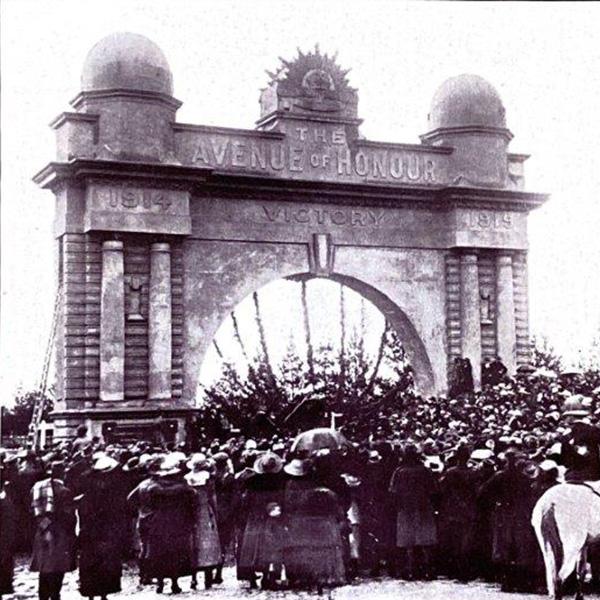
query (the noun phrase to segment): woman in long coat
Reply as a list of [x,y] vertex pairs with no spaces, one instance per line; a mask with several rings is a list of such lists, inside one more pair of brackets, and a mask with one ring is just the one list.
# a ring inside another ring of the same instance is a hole
[[91,599],[96,595],[105,600],[107,595],[121,591],[122,564],[127,550],[129,529],[126,499],[127,488],[117,461],[107,456],[98,459],[93,465],[92,472],[84,488],[84,493],[78,503],[80,530],[79,587],[81,595]]
[[345,517],[336,493],[326,488],[318,487],[313,489],[307,488],[298,494],[290,494],[286,492],[286,520],[288,529],[283,559],[291,586],[316,586],[319,593],[326,587],[342,585],[346,582],[344,547],[342,532],[345,527]]
[[390,485],[390,491],[396,506],[396,548],[405,558],[404,578],[411,579],[432,577],[433,551],[437,543],[437,531],[435,519],[435,504],[437,497],[438,487],[434,474],[424,466],[416,448],[412,445],[405,448],[402,464],[394,473]]
[[60,593],[65,573],[76,569],[76,537],[75,532],[76,518],[72,492],[63,484],[64,469],[61,463],[52,463],[50,478],[36,482],[32,490],[32,508],[36,521],[36,525],[30,570],[39,573],[39,600],[60,600]]
[[192,578],[192,589],[196,589],[197,585],[196,575],[199,570],[204,571],[205,583],[205,588],[209,589],[213,582],[213,570],[221,561],[221,549],[217,524],[216,499],[214,482],[211,478],[211,465],[204,454],[198,453],[193,455],[187,465],[191,470],[185,477],[186,481],[193,488],[195,495],[195,501],[194,510],[195,518],[192,543],[193,553],[192,567],[194,571]]
[[170,578],[172,582],[172,593],[181,592],[177,578],[192,574],[192,535],[194,524],[194,510],[195,498],[194,491],[184,480],[178,462],[168,454],[162,464],[156,478],[146,491],[148,498],[151,515],[146,538],[144,561],[146,577],[158,579],[157,592],[162,593],[164,579]]
[[272,588],[282,565],[282,548],[283,524],[281,514],[285,481],[282,471],[283,461],[277,454],[267,452],[256,459],[253,467],[255,474],[246,480],[244,496],[242,501],[247,517],[237,558],[237,579],[249,581],[252,588],[256,586],[257,573],[263,573],[261,584],[264,589]]
[[14,552],[16,544],[16,532],[17,524],[15,518],[15,511],[12,501],[5,491],[0,489],[0,598],[5,594],[13,594]]
[[140,585],[145,585],[151,583],[151,579],[147,574],[147,569],[146,565],[147,557],[147,542],[153,516],[153,510],[150,495],[150,490],[154,485],[157,472],[160,466],[160,462],[157,456],[153,458],[148,455],[143,471],[147,476],[129,494],[127,499],[132,508],[137,512],[136,522],[137,553]]

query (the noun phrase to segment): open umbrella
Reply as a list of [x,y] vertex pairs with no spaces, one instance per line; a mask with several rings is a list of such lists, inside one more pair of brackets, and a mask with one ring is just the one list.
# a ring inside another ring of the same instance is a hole
[[311,452],[324,449],[334,450],[338,450],[343,447],[350,445],[344,436],[338,431],[328,428],[316,428],[300,433],[294,440],[291,451],[307,451]]

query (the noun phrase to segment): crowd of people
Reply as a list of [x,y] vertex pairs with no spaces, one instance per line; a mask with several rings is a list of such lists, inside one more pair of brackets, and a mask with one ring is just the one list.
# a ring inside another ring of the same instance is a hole
[[[30,569],[39,573],[39,599],[58,600],[65,573],[78,569],[80,595],[103,600],[120,590],[124,562],[137,560],[140,584],[178,593],[182,585],[197,589],[199,573],[207,589],[222,583],[224,565],[235,564],[237,578],[251,588],[331,588],[358,577],[387,575],[409,580],[446,576],[464,581],[479,578],[498,582],[504,590],[543,591],[543,562],[530,521],[532,508],[543,492],[560,481],[600,480],[600,388],[582,374],[557,374],[547,369],[523,370],[512,378],[493,365],[481,391],[456,388],[448,398],[422,398],[408,391],[401,405],[375,411],[341,432],[325,428],[295,437],[271,431],[251,437],[240,433],[227,439],[198,439],[182,444],[139,441],[126,443],[90,437],[83,426],[74,440],[59,442],[41,451],[26,450],[1,456],[2,492],[0,496],[0,594],[12,593],[14,556],[31,552]],[[592,577],[600,578],[599,559],[591,549]]]

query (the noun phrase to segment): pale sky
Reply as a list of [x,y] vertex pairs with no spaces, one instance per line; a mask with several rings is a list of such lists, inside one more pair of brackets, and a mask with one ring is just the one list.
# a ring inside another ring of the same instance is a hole
[[[127,30],[148,36],[163,49],[173,72],[176,97],[185,103],[177,115],[180,122],[252,128],[259,112],[258,93],[268,80],[265,69],[274,70],[280,57],[294,58],[297,46],[308,51],[317,41],[324,52],[338,51],[338,63],[350,70],[350,83],[359,90],[359,115],[365,120],[361,130],[368,139],[414,143],[424,131],[432,93],[448,77],[469,71],[485,77],[499,90],[505,105],[508,124],[514,135],[511,151],[532,154],[526,165],[526,189],[553,194],[549,204],[530,215],[530,280],[532,332],[545,335],[569,359],[588,346],[600,328],[600,171],[598,99],[600,95],[600,48],[597,31],[600,15],[599,3],[561,3],[313,2],[204,2],[199,0],[125,1],[3,0],[1,26],[1,95],[2,171],[0,402],[7,402],[19,385],[33,389],[39,377],[49,328],[55,282],[52,229],[53,195],[36,187],[30,177],[54,157],[54,135],[47,125],[78,92],[81,67],[90,46],[110,32]],[[276,305],[283,286],[269,300]]]

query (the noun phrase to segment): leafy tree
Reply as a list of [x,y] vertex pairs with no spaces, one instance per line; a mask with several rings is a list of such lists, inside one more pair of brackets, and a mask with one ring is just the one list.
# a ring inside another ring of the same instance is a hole
[[553,371],[559,374],[563,369],[562,360],[554,348],[545,337],[539,338],[534,337],[532,342],[532,366],[536,368],[545,368]]
[[[289,342],[286,352],[278,365],[267,364],[268,355],[265,351],[264,336],[255,358],[248,357],[249,365],[247,373],[241,372],[231,363],[223,363],[221,378],[204,390],[205,399],[201,409],[205,422],[215,424],[224,418],[233,428],[245,431],[250,429],[258,413],[263,412],[281,431],[287,431],[286,417],[305,400],[318,400],[323,402],[325,410],[342,414],[345,429],[353,430],[364,425],[380,408],[391,405],[401,407],[404,396],[413,389],[412,372],[397,334],[387,325],[383,331],[377,355],[373,358],[364,351],[364,323],[359,330],[355,330],[344,342],[343,352],[338,351],[330,344],[312,348],[305,360],[299,356],[293,340]],[[259,326],[260,310],[256,311]],[[309,337],[307,328],[304,336]]]
[[[14,400],[13,406],[5,409],[3,413],[2,431],[3,435],[10,436],[10,435],[19,436],[27,435],[33,412],[34,404],[42,397],[42,392],[38,390],[34,391],[18,392]],[[49,413],[53,410],[54,402],[53,398],[54,394],[52,388],[45,395],[45,405],[43,414],[43,418],[47,417]]]

